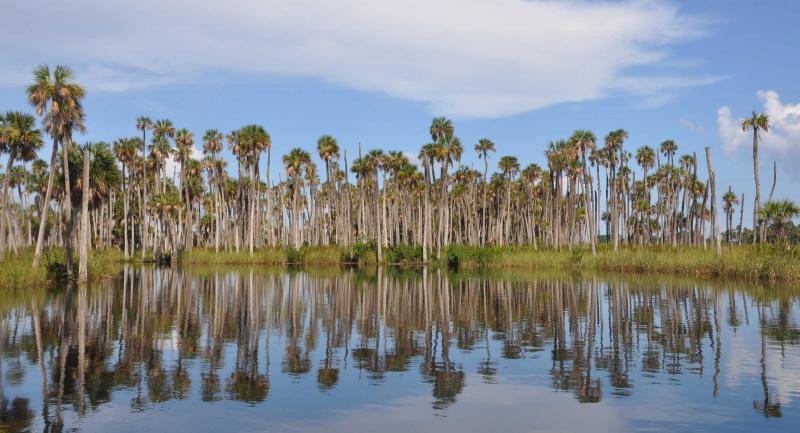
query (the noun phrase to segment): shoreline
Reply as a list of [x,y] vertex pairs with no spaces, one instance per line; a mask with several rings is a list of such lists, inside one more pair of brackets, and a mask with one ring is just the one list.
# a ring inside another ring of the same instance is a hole
[[[183,253],[177,263],[182,267],[220,266],[226,267],[247,266],[290,267],[318,266],[329,267],[353,267],[380,266],[398,268],[442,267],[455,270],[516,271],[602,272],[619,274],[680,276],[714,279],[720,278],[752,282],[773,282],[792,283],[800,281],[800,250],[796,247],[784,248],[766,245],[724,247],[722,258],[717,258],[713,249],[700,247],[638,246],[625,246],[615,252],[608,246],[600,245],[595,256],[585,247],[558,250],[528,246],[450,246],[443,251],[443,257],[421,262],[421,247],[406,245],[388,248],[384,262],[379,264],[374,251],[367,245],[355,245],[348,248],[340,248],[335,246],[303,247],[299,249],[277,247],[257,249],[251,255],[248,251],[216,253],[211,249],[199,248]],[[35,269],[30,266],[30,251],[24,250],[16,255],[7,254],[0,269],[0,290],[20,290],[24,288],[52,288],[68,282],[63,262],[63,249],[56,248],[46,251],[42,265]],[[144,261],[137,254],[126,261],[118,249],[94,250],[90,255],[90,277],[94,280],[110,276],[124,264],[158,264]]]

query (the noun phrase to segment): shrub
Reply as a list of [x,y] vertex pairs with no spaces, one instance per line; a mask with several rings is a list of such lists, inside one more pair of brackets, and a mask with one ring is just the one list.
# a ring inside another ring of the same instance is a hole
[[286,263],[289,264],[300,264],[303,262],[305,254],[307,247],[303,246],[304,247],[297,248],[291,247],[287,247],[285,251]]
[[374,242],[357,242],[348,247],[342,248],[340,255],[341,262],[347,264],[357,264],[366,262],[376,247]]
[[403,264],[418,263],[422,262],[422,245],[416,245],[400,244],[388,248],[386,252],[386,262],[393,264]]

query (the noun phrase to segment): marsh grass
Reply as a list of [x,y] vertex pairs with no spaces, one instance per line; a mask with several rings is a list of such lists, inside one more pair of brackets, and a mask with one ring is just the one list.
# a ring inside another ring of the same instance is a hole
[[616,253],[609,247],[600,247],[594,257],[587,248],[575,248],[571,250],[534,249],[528,246],[486,247],[452,247],[448,249],[447,263],[452,267],[477,268],[521,268],[543,270],[549,269],[607,271],[630,273],[650,273],[673,274],[700,277],[720,277],[756,280],[791,281],[800,281],[800,249],[793,247],[789,249],[766,245],[753,246],[724,246],[722,258],[717,258],[713,248],[652,246],[640,247],[622,247]]
[[[456,269],[524,269],[541,271],[552,270],[576,272],[593,271],[670,274],[709,278],[725,277],[752,280],[785,281],[800,281],[800,248],[792,247],[788,249],[769,245],[724,247],[722,258],[717,258],[712,248],[654,246],[622,247],[616,253],[609,246],[599,246],[596,257],[586,248],[575,248],[571,250],[535,249],[530,246],[450,246],[441,257],[431,263]],[[182,255],[182,263],[197,265],[371,265],[378,264],[373,244],[359,243],[346,248],[332,246],[292,248],[267,248],[256,250],[252,255],[247,252],[215,252],[207,249],[195,249]],[[417,246],[395,246],[386,249],[385,264],[396,265],[412,265],[421,263],[421,248]]]
[[[0,266],[0,290],[33,289],[53,287],[67,282],[66,262],[65,250],[61,248],[52,248],[45,251],[39,266],[35,268],[31,266],[34,253],[33,248],[23,248],[16,254],[9,251],[3,257]],[[124,262],[123,253],[116,249],[90,250],[88,267],[90,279],[99,279],[116,273]]]
[[215,254],[214,249],[196,248],[182,254],[180,260],[182,264],[199,265],[293,265],[302,264],[337,265],[342,263],[340,249],[334,246],[322,246],[318,247],[302,247],[298,249],[292,248],[273,247],[256,249],[251,255],[248,251],[221,251]]

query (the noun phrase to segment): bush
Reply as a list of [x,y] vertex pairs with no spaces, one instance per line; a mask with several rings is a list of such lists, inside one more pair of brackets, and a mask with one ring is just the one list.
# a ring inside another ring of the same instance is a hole
[[374,242],[358,242],[348,247],[342,248],[340,255],[341,262],[347,264],[358,264],[367,262],[370,257],[371,253],[373,253],[376,247]]
[[488,247],[457,245],[450,245],[446,251],[446,263],[448,267],[455,269],[462,267],[481,267],[489,265],[498,252],[498,247]]
[[303,263],[304,258],[307,247],[303,246],[298,249],[293,247],[287,247],[285,251],[286,263],[289,264],[299,264]]
[[386,262],[393,264],[400,264],[421,263],[423,257],[421,245],[413,245],[402,244],[390,247],[386,250]]

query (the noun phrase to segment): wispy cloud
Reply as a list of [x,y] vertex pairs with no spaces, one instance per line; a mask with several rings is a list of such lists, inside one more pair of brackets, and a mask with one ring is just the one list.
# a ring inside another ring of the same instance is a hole
[[[564,102],[586,101],[624,91],[641,99],[644,107],[667,103],[677,89],[712,83],[717,77],[674,76],[655,70],[662,61],[678,61],[667,54],[672,45],[702,35],[706,22],[683,14],[668,1],[626,0],[616,2],[495,0],[410,0],[404,1],[328,0],[230,0],[224,4],[209,0],[182,1],[150,0],[78,0],[69,2],[13,2],[4,8],[5,30],[18,37],[0,39],[9,77],[17,77],[42,61],[72,63],[93,91],[127,91],[202,77],[211,71],[304,75],[352,89],[379,92],[422,103],[432,112],[458,116],[492,117],[519,113]],[[649,72],[636,74],[632,67],[648,66]],[[65,16],[70,15],[70,26],[62,25]],[[0,82],[11,82],[3,75]]]
[[703,126],[696,123],[690,120],[684,118],[680,118],[679,121],[681,127],[688,130],[695,132],[699,134],[703,134],[705,132],[705,128]]

